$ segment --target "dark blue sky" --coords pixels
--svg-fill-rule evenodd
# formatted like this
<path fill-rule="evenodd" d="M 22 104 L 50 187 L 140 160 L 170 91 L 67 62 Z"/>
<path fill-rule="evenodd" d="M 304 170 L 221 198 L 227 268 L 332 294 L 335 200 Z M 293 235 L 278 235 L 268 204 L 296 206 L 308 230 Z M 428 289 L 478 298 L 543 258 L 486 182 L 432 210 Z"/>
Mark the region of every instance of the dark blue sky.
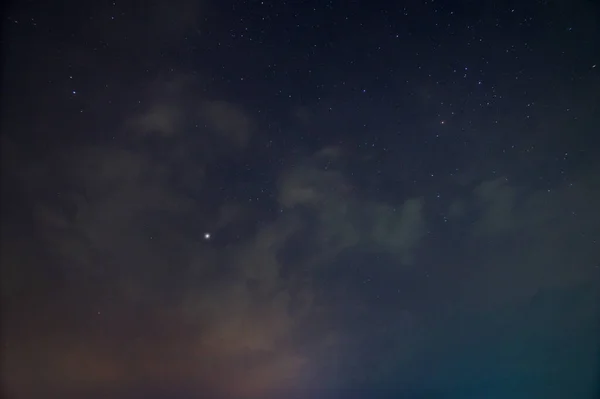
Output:
<path fill-rule="evenodd" d="M 596 398 L 599 392 L 600 184 L 600 66 L 600 8 L 592 1 L 234 1 L 65 2 L 14 1 L 4 15 L 1 134 L 2 385 L 6 398 L 186 398 L 247 399 L 285 397 L 306 398 Z"/>

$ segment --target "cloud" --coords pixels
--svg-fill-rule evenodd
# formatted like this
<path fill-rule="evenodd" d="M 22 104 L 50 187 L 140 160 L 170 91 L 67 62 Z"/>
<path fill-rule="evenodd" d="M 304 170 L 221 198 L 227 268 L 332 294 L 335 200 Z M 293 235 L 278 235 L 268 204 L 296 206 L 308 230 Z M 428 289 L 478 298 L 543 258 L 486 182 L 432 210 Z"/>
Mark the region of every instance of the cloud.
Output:
<path fill-rule="evenodd" d="M 410 264 L 414 261 L 413 252 L 426 233 L 426 224 L 423 212 L 424 202 L 422 198 L 407 199 L 397 211 L 395 207 L 387 206 L 381 206 L 374 209 L 373 218 L 372 239 L 384 247 L 399 255 L 405 264 Z"/>
<path fill-rule="evenodd" d="M 170 237 L 154 229 L 152 219 L 153 215 L 164 217 L 177 218 L 189 211 L 191 204 L 190 200 L 173 189 L 169 182 L 172 165 L 155 161 L 143 152 L 111 148 L 82 148 L 76 156 L 63 156 L 66 169 L 53 172 L 61 173 L 74 188 L 55 195 L 54 203 L 61 202 L 60 207 L 40 201 L 34 206 L 36 222 L 45 247 L 59 257 L 63 264 L 89 271 L 98 269 L 119 271 L 138 269 L 143 263 L 147 266 L 166 260 L 159 252 L 162 246 L 168 244 L 177 232 L 173 232 Z M 45 192 L 43 197 L 54 194 Z"/>
<path fill-rule="evenodd" d="M 324 317 L 335 308 L 323 301 L 314 280 L 318 273 L 329 268 L 338 257 L 361 242 L 372 243 L 406 263 L 411 263 L 424 229 L 423 200 L 410 198 L 397 207 L 354 196 L 351 182 L 339 167 L 345 161 L 342 150 L 328 147 L 280 174 L 278 199 L 286 210 L 275 219 L 223 247 L 201 239 L 207 225 L 217 226 L 213 236 L 247 221 L 249 212 L 242 202 L 233 201 L 215 206 L 190 193 L 173 178 L 195 167 L 203 168 L 207 160 L 193 158 L 192 151 L 166 145 L 158 159 L 148 146 L 139 145 L 126 148 L 116 146 L 79 147 L 76 151 L 52 153 L 24 173 L 23 181 L 31 194 L 38 244 L 60 271 L 77 283 L 53 299 L 42 313 L 64 320 L 60 309 L 70 309 L 72 332 L 56 331 L 39 344 L 38 352 L 13 374 L 13 387 L 28 379 L 35 380 L 38 387 L 56 390 L 106 386 L 123 387 L 149 376 L 168 382 L 206 386 L 222 395 L 256 397 L 309 383 L 310 370 L 326 351 L 332 356 L 343 348 L 336 344 L 335 328 Z M 294 241 L 310 245 L 307 254 L 291 270 L 286 255 Z M 102 325 L 102 318 L 110 318 L 115 328 L 90 333 L 85 325 Z M 28 374 L 26 364 L 38 363 L 53 373 Z M 225 117 L 233 109 L 220 103 L 213 116 Z M 210 184 L 210 175 L 196 181 L 199 193 Z M 120 342 L 137 342 L 124 356 Z M 47 318 L 40 318 L 35 332 L 47 327 Z M 246 129 L 246 124 L 223 125 L 228 129 Z M 69 182 L 56 194 L 54 182 Z M 135 309 L 151 309 L 142 319 Z M 83 359 L 91 359 L 86 366 L 73 370 Z M 18 350 L 9 356 L 9 363 L 20 357 Z M 78 303 L 65 302 L 76 292 Z M 71 341 L 67 346 L 63 341 L 67 335 Z M 164 348 L 165 333 L 170 344 Z M 190 136 L 182 134 L 180 140 L 188 140 Z M 226 382 L 235 379 L 235 387 Z"/>
<path fill-rule="evenodd" d="M 510 231 L 513 227 L 515 222 L 513 214 L 516 198 L 515 189 L 508 184 L 506 178 L 498 178 L 498 179 L 483 182 L 477 186 L 474 192 L 477 201 L 482 207 L 481 217 L 474 227 L 477 232 L 481 234 L 491 234 Z"/>
<path fill-rule="evenodd" d="M 182 112 L 177 107 L 165 105 L 155 105 L 143 113 L 135 117 L 129 122 L 130 126 L 141 134 L 145 135 L 154 134 L 164 137 L 172 137 L 178 132 L 182 123 Z"/>
<path fill-rule="evenodd" d="M 317 152 L 310 160 L 283 173 L 280 185 L 279 202 L 286 207 L 307 206 L 315 210 L 319 221 L 318 236 L 322 244 L 322 248 L 335 248 L 334 253 L 362 242 L 366 244 L 372 243 L 382 250 L 394 253 L 407 265 L 413 262 L 413 253 L 426 233 L 426 220 L 423 213 L 424 203 L 423 198 L 411 198 L 398 205 L 383 203 L 375 199 L 361 198 L 353 194 L 353 186 L 338 166 L 342 164 L 341 150 L 334 147 L 327 147 Z"/>
<path fill-rule="evenodd" d="M 458 226 L 467 226 L 468 235 L 466 240 L 475 268 L 469 277 L 470 289 L 463 292 L 466 301 L 472 300 L 474 296 L 479 297 L 479 305 L 504 303 L 530 297 L 540 290 L 553 289 L 564 289 L 583 283 L 594 270 L 593 255 L 600 217 L 593 204 L 600 197 L 599 180 L 592 174 L 574 176 L 570 182 L 563 182 L 550 189 L 542 189 L 519 185 L 506 178 L 500 178 L 481 182 L 474 189 L 471 198 L 456 199 L 455 203 L 460 203 L 476 212 L 456 212 L 452 222 Z"/>
<path fill-rule="evenodd" d="M 32 356 L 20 361 L 22 354 L 16 347 L 5 359 L 7 367 L 14 365 L 6 383 L 17 391 L 28 390 L 25 380 L 43 390 L 70 392 L 80 389 L 120 388 L 135 384 L 144 377 L 176 384 L 203 385 L 223 395 L 255 397 L 298 383 L 310 359 L 291 343 L 290 337 L 303 329 L 301 318 L 305 313 L 297 310 L 293 318 L 289 311 L 292 302 L 306 313 L 310 307 L 310 295 L 290 291 L 290 285 L 300 283 L 281 278 L 282 265 L 276 256 L 286 241 L 300 226 L 299 219 L 285 216 L 258 229 L 255 234 L 223 249 L 201 239 L 206 225 L 227 227 L 249 217 L 243 205 L 233 202 L 216 209 L 200 196 L 191 196 L 177 184 L 175 178 L 195 164 L 201 168 L 204 161 L 167 147 L 158 160 L 147 147 L 96 146 L 49 154 L 20 177 L 30 193 L 37 239 L 30 244 L 42 249 L 49 262 L 71 281 L 67 289 L 52 298 L 45 309 L 29 310 L 30 317 L 40 324 L 31 331 L 47 330 L 54 320 L 72 331 L 48 332 L 46 340 L 35 343 L 36 336 L 11 336 L 9 340 L 37 348 Z M 28 250 L 19 245 L 18 250 L 3 255 L 3 264 L 22 258 L 19 251 Z M 22 277 L 11 273 L 11 296 Z M 170 324 L 168 347 L 161 325 Z M 145 322 L 138 312 L 148 306 L 151 310 Z M 124 352 L 118 342 L 127 342 L 132 345 Z M 97 332 L 90 333 L 84 325 L 96 325 Z M 32 372 L 27 366 L 39 365 L 43 370 Z M 202 190 L 207 182 L 198 181 L 198 189 Z M 76 292 L 78 303 L 68 302 Z M 67 325 L 65 313 L 74 315 Z M 64 183 L 62 189 L 56 190 L 56 183 Z M 103 318 L 111 318 L 111 323 L 103 324 Z M 118 325 L 107 330 L 106 325 Z"/>
<path fill-rule="evenodd" d="M 243 148 L 248 142 L 252 129 L 252 119 L 240 107 L 225 101 L 206 101 L 201 105 L 200 110 L 201 114 L 205 119 L 209 126 L 238 147 Z"/>
<path fill-rule="evenodd" d="M 279 200 L 282 205 L 289 208 L 299 205 L 319 206 L 323 206 L 333 200 L 340 199 L 350 192 L 350 186 L 341 173 L 337 171 L 321 170 L 312 165 L 302 165 L 294 168 L 284 175 L 280 187 L 279 196 Z"/>
<path fill-rule="evenodd" d="M 160 155 L 141 139 L 130 140 L 129 145 L 79 146 L 76 151 L 50 153 L 19 172 L 17 178 L 31 203 L 20 215 L 32 214 L 36 242 L 21 239 L 3 223 L 2 264 L 14 262 L 9 280 L 1 282 L 10 296 L 28 288 L 28 276 L 66 276 L 65 290 L 53 293 L 45 306 L 10 311 L 10 321 L 24 313 L 29 320 L 4 340 L 15 344 L 2 360 L 11 373 L 3 377 L 12 389 L 22 392 L 33 383 L 43 391 L 123 389 L 151 380 L 215 393 L 216 397 L 262 397 L 302 386 L 326 386 L 330 378 L 360 377 L 367 382 L 414 378 L 407 365 L 437 339 L 428 331 L 443 327 L 438 320 L 432 321 L 423 316 L 446 310 L 447 303 L 476 303 L 482 308 L 515 301 L 546 287 L 573 285 L 590 274 L 569 265 L 589 259 L 595 247 L 581 238 L 581 232 L 592 236 L 600 222 L 594 215 L 594 198 L 599 197 L 597 177 L 581 175 L 573 186 L 564 185 L 551 192 L 526 188 L 502 179 L 476 182 L 468 193 L 455 196 L 450 227 L 467 234 L 468 256 L 457 258 L 440 248 L 433 266 L 419 251 L 428 230 L 434 229 L 426 198 L 415 196 L 392 201 L 361 195 L 346 167 L 352 156 L 338 147 L 326 147 L 280 171 L 276 200 L 283 211 L 256 224 L 258 213 L 241 200 L 231 196 L 223 203 L 210 202 L 203 194 L 220 183 L 208 173 L 212 163 L 226 158 L 226 152 L 210 157 L 197 157 L 206 142 L 183 129 L 177 134 L 179 145 L 165 144 L 172 138 L 160 134 Z M 419 281 L 413 276 L 421 267 L 429 273 L 461 273 L 461 288 Z M 236 135 L 253 125 L 233 123 L 216 128 L 214 134 Z M 241 110 L 219 103 L 218 111 L 204 117 L 235 115 Z M 381 279 L 376 292 L 371 292 L 364 282 L 367 277 Z M 226 231 L 238 232 L 250 223 L 253 227 L 220 242 Z M 444 305 L 430 300 L 431 291 L 444 296 Z M 189 109 L 179 106 L 183 115 L 195 115 L 197 103 Z M 366 372 L 352 365 L 372 364 L 371 373 Z M 201 239 L 210 225 L 213 241 Z M 52 264 L 52 272 L 42 271 L 41 264 Z M 34 331 L 49 331 L 41 341 Z M 574 220 L 572 211 L 589 217 Z"/>
<path fill-rule="evenodd" d="M 176 138 L 187 141 L 193 138 L 204 146 L 203 156 L 212 158 L 232 149 L 240 150 L 245 148 L 251 140 L 254 130 L 255 122 L 249 113 L 239 105 L 227 101 L 211 99 L 197 93 L 202 93 L 200 88 L 202 79 L 197 76 L 183 74 L 164 80 L 159 80 L 148 86 L 147 93 L 148 98 L 144 103 L 143 108 L 127 119 L 124 127 L 126 132 L 133 132 L 134 138 L 145 138 L 150 137 L 166 139 Z M 187 136 L 184 140 L 181 136 Z"/>

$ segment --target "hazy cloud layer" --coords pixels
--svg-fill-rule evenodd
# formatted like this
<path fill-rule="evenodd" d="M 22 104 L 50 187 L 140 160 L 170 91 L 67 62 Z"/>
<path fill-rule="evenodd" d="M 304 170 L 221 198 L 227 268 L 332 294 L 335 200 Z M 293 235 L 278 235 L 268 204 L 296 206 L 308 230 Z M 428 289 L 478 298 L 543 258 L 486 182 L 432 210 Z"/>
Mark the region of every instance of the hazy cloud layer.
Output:
<path fill-rule="evenodd" d="M 327 149 L 280 173 L 279 200 L 284 210 L 279 217 L 264 224 L 251 236 L 221 248 L 203 240 L 204 225 L 228 226 L 244 218 L 243 204 L 229 204 L 212 211 L 200 197 L 192 197 L 179 190 L 171 178 L 191 164 L 200 169 L 208 165 L 200 160 L 165 157 L 160 163 L 143 149 L 81 148 L 74 154 L 49 154 L 46 164 L 33 164 L 19 173 L 22 186 L 30 193 L 37 242 L 61 276 L 83 278 L 79 304 L 63 303 L 60 291 L 43 309 L 45 317 L 34 322 L 41 328 L 50 328 L 52 319 L 87 307 L 85 322 L 77 321 L 67 341 L 62 330 L 47 335 L 45 341 L 29 342 L 32 351 L 27 359 L 16 346 L 6 351 L 7 385 L 16 391 L 27 390 L 32 380 L 39 389 L 73 390 L 105 386 L 124 387 L 150 374 L 167 381 L 184 380 L 186 384 L 208 385 L 225 396 L 257 397 L 304 383 L 315 368 L 323 368 L 325 386 L 338 374 L 352 375 L 351 359 L 369 361 L 359 349 L 364 338 L 360 328 L 349 333 L 345 328 L 352 318 L 378 320 L 387 313 L 362 294 L 353 301 L 357 305 L 349 319 L 326 316 L 339 312 L 340 294 L 345 303 L 353 294 L 353 282 L 342 276 L 336 301 L 315 278 L 345 268 L 340 276 L 353 274 L 357 264 L 391 279 L 401 278 L 407 266 L 428 267 L 418 254 L 435 218 L 424 198 L 408 198 L 395 204 L 354 195 L 351 178 L 342 171 L 320 168 L 325 153 L 340 158 L 339 152 Z M 468 258 L 454 259 L 448 254 L 449 263 L 431 268 L 431 273 L 442 272 L 457 260 L 471 265 L 461 290 L 450 291 L 454 301 L 479 302 L 481 306 L 499 306 L 552 289 L 563 289 L 587 281 L 597 274 L 597 263 L 575 268 L 571 266 L 590 258 L 596 247 L 589 237 L 597 235 L 600 222 L 594 208 L 594 198 L 600 198 L 598 180 L 592 173 L 569 185 L 560 185 L 551 193 L 520 188 L 504 178 L 477 183 L 468 196 L 457 197 L 450 211 L 452 228 L 465 229 L 475 249 Z M 380 362 L 372 376 L 361 375 L 365 382 L 394 377 L 392 370 L 409 364 L 414 352 L 427 350 L 426 320 L 420 320 L 413 305 L 399 301 L 392 317 L 376 338 L 388 342 L 389 362 Z M 3 251 L 3 284 L 14 287 L 23 267 L 36 272 L 36 261 L 24 254 L 31 250 L 6 234 L 3 243 L 15 243 L 11 250 Z M 124 330 L 132 329 L 126 353 L 107 338 L 121 336 L 121 332 L 90 330 L 95 318 L 122 318 Z M 283 255 L 295 241 L 309 241 L 307 252 L 290 272 Z M 355 253 L 360 247 L 387 256 L 388 262 L 375 257 L 363 265 Z M 131 309 L 148 308 L 147 321 L 128 320 Z M 59 192 L 48 190 L 47 182 L 58 177 L 70 185 Z M 148 348 L 163 341 L 167 333 L 172 344 L 149 353 Z M 148 356 L 170 367 L 147 366 Z M 343 359 L 328 366 L 323 356 Z M 505 252 L 506 245 L 516 246 L 520 251 Z M 206 182 L 199 178 L 197 188 L 206 189 Z M 52 353 L 44 352 L 52 340 Z M 6 334 L 5 343 L 17 338 Z M 392 338 L 391 330 L 404 333 Z M 171 289 L 164 288 L 167 281 L 173 281 Z M 224 383 L 235 378 L 235 386 Z M 584 214 L 586 221 L 575 219 Z"/>

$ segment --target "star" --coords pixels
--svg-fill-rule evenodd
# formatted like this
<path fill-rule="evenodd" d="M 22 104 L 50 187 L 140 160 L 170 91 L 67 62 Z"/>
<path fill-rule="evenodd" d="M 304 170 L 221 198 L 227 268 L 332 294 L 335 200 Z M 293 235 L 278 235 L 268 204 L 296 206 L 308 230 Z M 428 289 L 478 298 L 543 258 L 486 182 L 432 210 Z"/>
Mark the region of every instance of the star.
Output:
<path fill-rule="evenodd" d="M 205 233 L 204 234 L 204 239 L 206 240 L 210 240 L 211 238 L 211 234 L 207 232 Z"/>

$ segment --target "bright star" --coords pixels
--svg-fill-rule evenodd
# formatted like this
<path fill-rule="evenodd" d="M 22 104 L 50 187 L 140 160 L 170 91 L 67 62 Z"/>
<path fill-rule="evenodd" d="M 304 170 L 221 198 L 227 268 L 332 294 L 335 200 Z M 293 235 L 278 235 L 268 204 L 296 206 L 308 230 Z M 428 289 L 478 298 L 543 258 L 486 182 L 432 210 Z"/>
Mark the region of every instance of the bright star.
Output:
<path fill-rule="evenodd" d="M 204 234 L 204 238 L 205 240 L 209 240 L 211 238 L 211 234 L 207 232 L 207 233 Z"/>

